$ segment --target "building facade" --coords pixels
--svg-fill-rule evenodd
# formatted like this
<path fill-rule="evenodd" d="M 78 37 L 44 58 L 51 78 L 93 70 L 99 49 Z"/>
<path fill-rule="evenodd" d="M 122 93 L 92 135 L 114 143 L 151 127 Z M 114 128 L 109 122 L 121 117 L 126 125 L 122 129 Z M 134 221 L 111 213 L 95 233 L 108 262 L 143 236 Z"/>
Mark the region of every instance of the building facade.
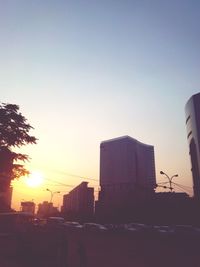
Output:
<path fill-rule="evenodd" d="M 128 213 L 132 207 L 140 202 L 144 201 L 153 194 L 156 183 L 154 151 L 154 146 L 144 144 L 129 136 L 121 136 L 123 137 L 116 138 L 102 142 L 100 146 L 100 185 L 101 189 L 99 193 L 99 198 L 96 204 L 97 209 L 97 213 L 107 216 L 112 213 L 114 214 L 118 211 L 122 211 Z"/>
<path fill-rule="evenodd" d="M 60 213 L 57 207 L 54 207 L 52 202 L 44 201 L 43 202 L 43 203 L 38 204 L 38 208 L 37 215 L 39 218 L 46 218 L 52 216 L 59 216 Z"/>
<path fill-rule="evenodd" d="M 188 101 L 185 108 L 186 118 L 187 137 L 189 145 L 189 151 L 191 162 L 191 168 L 193 179 L 193 184 L 194 196 L 196 199 L 200 199 L 200 93 L 193 95 Z"/>
<path fill-rule="evenodd" d="M 85 221 L 89 221 L 93 218 L 94 212 L 94 188 L 88 187 L 88 182 L 83 182 L 80 184 L 72 190 L 67 194 L 63 196 L 63 201 L 62 212 L 66 218 L 68 220 Z"/>
<path fill-rule="evenodd" d="M 32 201 L 22 201 L 21 204 L 21 210 L 22 212 L 26 212 L 30 213 L 34 215 L 35 213 L 35 203 Z"/>

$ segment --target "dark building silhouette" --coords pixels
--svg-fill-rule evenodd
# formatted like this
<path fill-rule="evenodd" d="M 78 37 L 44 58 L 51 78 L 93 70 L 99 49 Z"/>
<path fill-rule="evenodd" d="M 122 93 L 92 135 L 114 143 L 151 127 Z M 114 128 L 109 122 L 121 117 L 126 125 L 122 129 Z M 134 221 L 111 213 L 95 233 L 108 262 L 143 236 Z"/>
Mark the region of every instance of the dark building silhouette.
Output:
<path fill-rule="evenodd" d="M 189 146 L 189 150 L 192 168 L 191 168 L 193 179 L 193 184 L 194 196 L 196 199 L 200 199 L 200 93 L 193 95 L 188 101 L 185 108 L 186 114 L 187 139 L 188 139 Z"/>
<path fill-rule="evenodd" d="M 101 189 L 99 193 L 99 198 L 96 204 L 96 211 L 97 217 L 104 218 L 116 218 L 116 216 L 126 218 L 130 216 L 134 208 L 138 206 L 141 203 L 152 197 L 156 182 L 155 171 L 154 148 L 153 146 L 144 144 L 128 136 L 125 136 L 101 142 L 100 148 L 100 185 Z"/>
<path fill-rule="evenodd" d="M 52 202 L 44 201 L 44 202 L 39 204 L 38 207 L 37 216 L 41 218 L 44 218 L 52 216 L 58 216 L 60 212 L 59 211 L 57 207 L 54 207 Z"/>
<path fill-rule="evenodd" d="M 94 214 L 94 188 L 88 187 L 88 182 L 83 182 L 80 184 L 72 190 L 67 194 L 63 196 L 63 201 L 62 212 L 66 218 L 67 220 L 88 221 L 92 219 Z"/>
<path fill-rule="evenodd" d="M 173 224 L 190 224 L 194 223 L 195 214 L 194 205 L 194 201 L 190 198 L 188 194 L 183 192 L 157 192 L 159 193 L 155 193 L 153 199 L 148 202 L 146 206 L 147 207 L 143 207 L 143 210 L 145 210 L 144 217 L 146 222 L 153 224 L 162 224 L 166 225 Z"/>
<path fill-rule="evenodd" d="M 22 201 L 21 204 L 21 211 L 24 212 L 32 213 L 34 216 L 35 212 L 35 203 L 32 201 Z"/>
<path fill-rule="evenodd" d="M 7 211 L 11 210 L 11 206 L 12 192 L 13 190 L 11 186 L 11 180 L 13 164 L 13 156 L 11 152 L 5 147 L 1 147 L 0 150 L 0 211 Z"/>

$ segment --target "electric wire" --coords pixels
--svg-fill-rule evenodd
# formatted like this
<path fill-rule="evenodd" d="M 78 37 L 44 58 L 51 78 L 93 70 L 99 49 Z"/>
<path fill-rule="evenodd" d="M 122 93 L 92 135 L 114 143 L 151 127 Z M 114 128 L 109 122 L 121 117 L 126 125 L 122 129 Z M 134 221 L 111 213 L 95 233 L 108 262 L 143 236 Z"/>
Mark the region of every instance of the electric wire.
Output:
<path fill-rule="evenodd" d="M 174 184 L 179 185 L 188 189 L 192 190 L 192 187 L 180 184 L 176 183 Z M 173 183 L 174 183 L 174 182 L 173 181 Z"/>
<path fill-rule="evenodd" d="M 174 183 L 173 183 L 175 186 L 179 188 L 183 191 L 190 194 L 192 193 L 192 190 L 186 189 L 181 185 Z"/>
<path fill-rule="evenodd" d="M 166 182 L 160 182 L 156 183 L 159 185 L 160 184 L 165 184 L 170 183 L 168 181 Z"/>
<path fill-rule="evenodd" d="M 91 181 L 99 182 L 99 180 L 98 179 L 90 178 L 83 176 L 75 174 L 70 173 L 65 171 L 53 170 L 51 171 L 58 173 L 59 173 L 64 175 L 73 177 L 81 179 L 83 179 Z"/>

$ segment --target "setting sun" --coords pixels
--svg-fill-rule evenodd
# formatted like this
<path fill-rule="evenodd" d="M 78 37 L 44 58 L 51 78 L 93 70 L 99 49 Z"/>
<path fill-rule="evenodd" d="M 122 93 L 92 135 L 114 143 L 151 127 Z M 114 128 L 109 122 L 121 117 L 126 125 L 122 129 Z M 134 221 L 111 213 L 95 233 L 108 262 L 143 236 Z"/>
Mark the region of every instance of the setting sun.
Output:
<path fill-rule="evenodd" d="M 36 187 L 40 186 L 43 182 L 44 180 L 43 175 L 39 172 L 32 172 L 27 178 L 26 180 L 26 184 L 31 187 Z"/>

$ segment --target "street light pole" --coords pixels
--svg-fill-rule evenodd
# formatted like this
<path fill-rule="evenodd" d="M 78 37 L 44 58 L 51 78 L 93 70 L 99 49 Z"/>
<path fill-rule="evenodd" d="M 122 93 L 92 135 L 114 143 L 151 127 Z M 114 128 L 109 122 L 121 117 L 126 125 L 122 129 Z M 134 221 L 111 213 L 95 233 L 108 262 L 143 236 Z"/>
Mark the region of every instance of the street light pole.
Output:
<path fill-rule="evenodd" d="M 174 177 L 178 177 L 178 174 L 176 174 L 170 177 L 165 173 L 162 171 L 160 171 L 160 174 L 163 175 L 168 179 L 169 183 L 169 188 L 171 191 L 171 193 L 173 189 L 172 186 L 172 182 L 173 184 L 172 180 Z"/>
<path fill-rule="evenodd" d="M 60 193 L 60 191 L 56 191 L 54 192 L 47 188 L 46 191 L 49 191 L 51 195 L 50 198 L 50 203 L 52 203 L 53 197 L 55 194 Z"/>

